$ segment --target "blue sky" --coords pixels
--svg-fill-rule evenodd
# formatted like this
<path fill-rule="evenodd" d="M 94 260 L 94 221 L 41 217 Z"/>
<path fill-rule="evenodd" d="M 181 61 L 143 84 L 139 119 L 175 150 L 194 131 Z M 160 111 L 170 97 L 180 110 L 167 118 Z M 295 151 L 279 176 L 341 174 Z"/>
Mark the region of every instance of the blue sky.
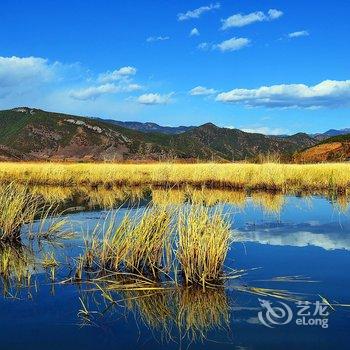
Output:
<path fill-rule="evenodd" d="M 316 132 L 332 128 L 350 127 L 350 23 L 349 18 L 350 4 L 348 0 L 327 1 L 305 0 L 254 1 L 250 0 L 192 1 L 166 0 L 82 1 L 2 0 L 0 4 L 0 98 L 0 109 L 25 105 L 54 111 L 124 120 L 151 121 L 164 125 L 199 125 L 209 121 L 218 125 L 266 133 L 294 133 L 299 131 Z"/>

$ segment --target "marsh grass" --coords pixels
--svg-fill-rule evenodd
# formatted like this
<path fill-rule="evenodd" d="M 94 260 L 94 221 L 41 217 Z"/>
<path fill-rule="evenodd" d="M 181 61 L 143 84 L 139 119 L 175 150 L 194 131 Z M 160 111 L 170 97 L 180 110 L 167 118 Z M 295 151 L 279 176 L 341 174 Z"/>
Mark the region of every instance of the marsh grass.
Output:
<path fill-rule="evenodd" d="M 221 210 L 208 208 L 200 205 L 186 208 L 180 212 L 178 220 L 178 235 L 177 250 L 176 254 L 179 262 L 180 268 L 183 274 L 185 284 L 200 284 L 204 289 L 207 284 L 218 284 L 222 276 L 224 263 L 230 245 L 232 240 L 232 234 L 229 223 L 224 216 Z"/>
<path fill-rule="evenodd" d="M 284 192 L 288 190 L 329 190 L 343 192 L 350 188 L 350 163 L 296 164 L 283 164 L 275 163 L 276 159 L 272 158 L 273 163 L 255 164 L 234 163 L 228 164 L 205 163 L 201 164 L 187 164 L 165 163 L 143 164 L 81 163 L 72 164 L 58 163 L 0 163 L 0 183 L 6 183 L 10 179 L 15 182 L 36 185 L 77 186 L 77 185 L 98 187 L 103 186 L 107 188 L 120 185 L 131 186 L 149 185 L 169 187 L 185 185 L 189 185 L 202 187 L 259 190 L 271 190 Z"/>
<path fill-rule="evenodd" d="M 42 209 L 42 205 L 40 202 L 34 195 L 30 194 L 25 186 L 19 186 L 13 183 L 11 183 L 0 188 L 0 203 L 1 207 L 0 214 L 0 240 L 5 241 L 13 241 L 20 240 L 20 233 L 21 227 L 25 224 L 34 222 L 36 214 Z"/>
<path fill-rule="evenodd" d="M 265 297 L 269 297 L 279 299 L 296 302 L 304 299 L 305 295 L 300 294 L 291 292 L 287 290 L 274 289 L 258 287 L 254 286 L 236 286 L 234 289 L 238 291 L 257 295 Z"/>
<path fill-rule="evenodd" d="M 63 212 L 58 211 L 58 206 L 54 204 L 47 204 L 42 197 L 35 195 L 27 186 L 11 183 L 0 187 L 0 241 L 5 242 L 15 242 L 21 240 L 21 229 L 26 225 L 26 232 L 29 239 L 42 239 L 51 240 L 59 238 L 64 239 L 72 238 L 72 231 L 63 229 L 68 223 L 67 219 L 63 217 Z"/>
<path fill-rule="evenodd" d="M 141 271 L 148 270 L 154 277 L 162 269 L 168 269 L 171 263 L 171 214 L 169 209 L 162 207 L 152 207 L 146 209 L 139 220 L 134 223 L 129 230 L 128 234 L 130 238 L 130 250 L 126 260 L 126 267 L 132 270 Z"/>
<path fill-rule="evenodd" d="M 177 272 L 181 271 L 185 285 L 200 284 L 204 289 L 207 285 L 219 283 L 223 276 L 223 266 L 232 238 L 230 225 L 220 210 L 206 207 L 202 204 L 177 210 L 168 207 L 158 206 L 149 207 L 139 213 L 132 218 L 126 214 L 117 225 L 116 212 L 111 212 L 105 218 L 104 224 L 97 224 L 90 238 L 85 240 L 84 266 L 88 269 L 99 269 L 103 271 L 131 272 L 137 275 L 151 276 L 156 279 L 171 278 L 178 283 Z M 176 256 L 177 261 L 173 261 Z"/>
<path fill-rule="evenodd" d="M 224 263 L 232 238 L 230 223 L 220 209 L 207 207 L 200 205 L 185 206 L 187 207 L 150 206 L 143 210 L 139 210 L 131 217 L 130 213 L 117 220 L 117 212 L 113 211 L 104 217 L 102 223 L 98 223 L 89 237 L 85 239 L 84 267 L 88 270 L 103 274 L 116 272 L 121 273 L 132 273 L 136 276 L 145 276 L 162 282 L 170 280 L 176 284 L 183 282 L 187 285 L 198 284 L 204 288 L 211 285 L 221 284 L 224 279 Z M 182 278 L 178 276 L 180 271 Z"/>
<path fill-rule="evenodd" d="M 50 278 L 52 282 L 53 280 L 54 282 L 55 278 L 56 269 L 59 265 L 58 261 L 57 261 L 53 252 L 47 252 L 49 253 L 45 253 L 41 263 L 43 268 L 50 271 Z"/>
<path fill-rule="evenodd" d="M 118 211 L 110 212 L 105 218 L 103 223 L 96 225 L 90 238 L 85 240 L 85 252 L 84 259 L 86 268 L 99 268 L 103 270 L 136 272 L 138 274 L 149 274 L 155 278 L 161 271 L 169 269 L 171 262 L 171 215 L 165 207 L 153 206 L 141 211 L 140 210 L 132 217 L 126 214 L 122 219 L 118 225 L 117 218 Z"/>
<path fill-rule="evenodd" d="M 58 243 L 63 240 L 68 240 L 74 238 L 75 234 L 72 229 L 71 224 L 68 218 L 64 216 L 66 211 L 60 211 L 58 206 L 53 204 L 43 206 L 42 210 L 36 214 L 36 220 L 29 223 L 27 231 L 28 238 L 32 240 L 35 239 Z"/>

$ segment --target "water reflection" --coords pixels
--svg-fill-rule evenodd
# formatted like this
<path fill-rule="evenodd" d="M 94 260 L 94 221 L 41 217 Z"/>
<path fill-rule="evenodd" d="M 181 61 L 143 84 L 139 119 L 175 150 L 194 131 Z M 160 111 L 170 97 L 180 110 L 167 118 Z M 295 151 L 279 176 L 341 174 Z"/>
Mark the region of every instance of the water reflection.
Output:
<path fill-rule="evenodd" d="M 240 233 L 237 240 L 244 242 L 256 242 L 262 244 L 266 244 L 284 246 L 288 245 L 298 247 L 316 246 L 327 250 L 340 249 L 350 250 L 350 221 L 342 221 L 341 226 L 338 222 L 324 223 L 315 222 L 299 223 L 266 222 L 258 224 L 248 224 L 243 228 L 236 231 Z"/>
<path fill-rule="evenodd" d="M 28 247 L 19 244 L 14 246 L 0 243 L 0 287 L 5 297 L 16 297 L 17 295 L 23 287 L 30 287 L 32 273 L 35 268 L 35 257 L 33 252 Z"/>
<path fill-rule="evenodd" d="M 74 207 L 78 210 L 88 210 L 102 208 L 109 209 L 118 207 L 122 205 L 127 206 L 143 205 L 151 201 L 155 204 L 160 205 L 166 205 L 173 204 L 180 205 L 186 202 L 211 206 L 219 204 L 228 204 L 234 206 L 239 209 L 242 209 L 251 201 L 257 206 L 262 208 L 267 213 L 278 214 L 283 210 L 286 200 L 286 194 L 271 192 L 255 192 L 220 189 L 194 188 L 189 186 L 173 188 L 131 187 L 114 187 L 110 188 L 100 187 L 94 188 L 81 186 L 77 188 L 67 187 L 41 186 L 32 186 L 31 191 L 35 194 L 41 196 L 47 203 L 60 203 L 67 207 Z M 317 193 L 299 192 L 297 196 L 311 201 L 312 195 L 322 196 L 328 200 L 338 212 L 346 212 L 349 208 L 350 200 L 350 196 L 346 194 L 324 193 Z"/>
<path fill-rule="evenodd" d="M 205 341 L 210 337 L 215 337 L 215 334 L 225 335 L 225 342 L 230 341 L 231 307 L 228 296 L 224 288 L 213 289 L 187 288 L 179 288 L 154 291 L 150 290 L 128 290 L 115 292 L 111 291 L 102 294 L 103 302 L 99 293 L 86 293 L 81 297 L 82 307 L 78 314 L 83 326 L 92 324 L 102 327 L 105 320 L 115 316 L 124 308 L 124 317 L 131 317 L 137 324 L 150 330 L 154 336 L 163 342 L 174 342 L 180 344 L 184 341 L 188 343 Z"/>

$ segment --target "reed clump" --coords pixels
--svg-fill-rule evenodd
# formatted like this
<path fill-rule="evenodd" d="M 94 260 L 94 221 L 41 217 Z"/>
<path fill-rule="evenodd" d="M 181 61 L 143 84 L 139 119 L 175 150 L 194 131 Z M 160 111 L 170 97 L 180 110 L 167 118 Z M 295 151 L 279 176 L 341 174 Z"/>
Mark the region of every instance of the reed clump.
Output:
<path fill-rule="evenodd" d="M 31 240 L 35 238 L 42 240 L 70 239 L 75 235 L 68 229 L 69 223 L 68 219 L 62 216 L 63 212 L 60 212 L 57 204 L 49 204 L 40 196 L 32 192 L 28 186 L 16 184 L 12 183 L 0 187 L 0 241 L 16 244 L 21 240 L 21 230 L 25 225 L 25 232 L 27 236 Z"/>
<path fill-rule="evenodd" d="M 130 227 L 128 234 L 130 238 L 130 247 L 129 254 L 127 254 L 126 267 L 133 270 L 140 271 L 147 269 L 155 276 L 160 269 L 169 266 L 171 258 L 170 256 L 171 244 L 171 214 L 167 208 L 161 207 L 153 207 L 146 210 L 142 215 L 140 220 Z"/>
<path fill-rule="evenodd" d="M 201 285 L 203 288 L 220 284 L 224 280 L 223 271 L 224 263 L 232 238 L 230 224 L 220 209 L 206 207 L 202 205 L 193 205 L 184 209 L 176 207 L 153 206 L 146 208 L 132 219 L 127 214 L 118 222 L 115 212 L 107 216 L 104 223 L 96 226 L 90 238 L 85 240 L 84 267 L 90 271 L 132 273 L 136 276 L 150 276 L 160 281 L 171 279 L 176 284 L 183 281 L 185 285 Z M 179 270 L 184 278 L 177 278 Z"/>
<path fill-rule="evenodd" d="M 105 219 L 105 225 L 99 225 L 95 228 L 91 239 L 86 239 L 85 265 L 89 268 L 98 267 L 103 270 L 122 271 L 132 271 L 140 274 L 149 273 L 155 278 L 159 271 L 168 268 L 171 262 L 171 223 L 172 217 L 170 212 L 164 207 L 153 206 L 147 208 L 132 218 L 128 215 L 125 215 L 118 225 L 116 218 L 117 212 L 111 213 Z"/>
<path fill-rule="evenodd" d="M 34 222 L 35 217 L 42 207 L 42 203 L 32 194 L 28 191 L 27 187 L 16 185 L 15 183 L 11 183 L 0 188 L 0 204 L 1 208 L 0 213 L 0 241 L 13 241 L 20 240 L 20 233 L 21 227 L 25 224 Z"/>
<path fill-rule="evenodd" d="M 224 263 L 232 239 L 232 235 L 229 222 L 224 217 L 222 212 L 217 209 L 212 209 L 202 206 L 193 206 L 180 212 L 178 220 L 178 240 L 176 253 L 182 273 L 184 278 L 185 284 L 198 284 L 204 287 L 207 285 L 218 284 L 222 276 Z"/>

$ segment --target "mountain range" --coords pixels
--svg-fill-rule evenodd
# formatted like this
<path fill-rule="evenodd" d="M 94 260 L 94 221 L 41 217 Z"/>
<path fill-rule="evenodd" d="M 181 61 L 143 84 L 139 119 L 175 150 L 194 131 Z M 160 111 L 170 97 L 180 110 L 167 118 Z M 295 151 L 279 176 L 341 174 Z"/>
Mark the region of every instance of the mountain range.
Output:
<path fill-rule="evenodd" d="M 191 130 L 195 128 L 195 126 L 180 126 L 176 127 L 168 126 L 162 126 L 158 124 L 151 122 L 145 122 L 145 123 L 134 121 L 119 121 L 111 119 L 107 119 L 95 118 L 98 120 L 111 123 L 116 125 L 135 130 L 143 132 L 158 132 L 172 135 L 175 134 L 179 134 Z M 308 134 L 313 138 L 317 140 L 323 140 L 335 136 L 350 134 L 350 128 L 346 128 L 342 129 L 330 129 L 324 133 Z M 277 135 L 280 137 L 287 136 L 289 135 Z"/>
<path fill-rule="evenodd" d="M 195 126 L 177 126 L 179 127 L 164 126 L 151 122 L 145 122 L 145 123 L 133 121 L 118 121 L 110 119 L 106 119 L 96 118 L 96 119 L 101 121 L 106 122 L 119 126 L 143 132 L 157 132 L 171 135 L 178 134 L 188 131 L 195 128 Z"/>
<path fill-rule="evenodd" d="M 196 127 L 163 127 L 155 123 L 121 122 L 96 118 L 91 118 L 44 111 L 39 109 L 20 107 L 9 110 L 0 111 L 0 160 L 52 160 L 85 161 L 163 160 L 174 159 L 187 161 L 194 160 L 238 161 L 243 160 L 254 160 L 260 155 L 279 153 L 287 160 L 292 159 L 299 152 L 314 146 L 320 141 L 316 136 L 299 133 L 289 136 L 271 136 L 255 133 L 248 133 L 237 129 L 221 128 L 209 123 Z"/>
<path fill-rule="evenodd" d="M 324 140 L 328 138 L 349 134 L 350 134 L 350 128 L 345 128 L 343 129 L 330 129 L 327 131 L 323 133 L 320 133 L 312 135 L 312 136 L 318 140 Z"/>

